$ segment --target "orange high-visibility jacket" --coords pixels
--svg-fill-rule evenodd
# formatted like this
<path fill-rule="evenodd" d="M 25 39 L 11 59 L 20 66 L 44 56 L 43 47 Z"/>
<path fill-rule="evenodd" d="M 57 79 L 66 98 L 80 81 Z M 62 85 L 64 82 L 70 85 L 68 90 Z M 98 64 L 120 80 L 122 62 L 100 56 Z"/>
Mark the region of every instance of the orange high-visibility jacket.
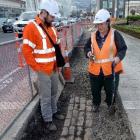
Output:
<path fill-rule="evenodd" d="M 55 49 L 52 45 L 49 39 L 42 29 L 42 28 L 38 25 L 42 23 L 41 19 L 37 16 L 36 18 L 36 22 L 34 21 L 33 21 L 26 26 L 23 33 L 23 53 L 26 61 L 28 65 L 30 65 L 33 70 L 38 71 L 44 72 L 48 74 L 49 76 L 56 68 L 56 60 Z M 57 41 L 57 33 L 54 27 L 45 27 L 45 28 L 54 42 L 55 44 Z"/>
<path fill-rule="evenodd" d="M 91 74 L 95 75 L 99 75 L 100 73 L 100 69 L 102 68 L 103 73 L 105 76 L 113 74 L 112 73 L 112 63 L 117 53 L 117 51 L 114 40 L 114 30 L 112 29 L 110 29 L 110 32 L 109 32 L 107 37 L 101 49 L 98 46 L 96 39 L 96 32 L 93 32 L 91 35 L 91 40 L 92 44 L 91 45 L 93 54 L 95 55 L 95 61 L 91 61 L 91 60 L 89 61 L 88 70 Z M 115 72 L 121 72 L 123 71 L 122 67 L 122 63 L 121 62 L 115 66 Z"/>

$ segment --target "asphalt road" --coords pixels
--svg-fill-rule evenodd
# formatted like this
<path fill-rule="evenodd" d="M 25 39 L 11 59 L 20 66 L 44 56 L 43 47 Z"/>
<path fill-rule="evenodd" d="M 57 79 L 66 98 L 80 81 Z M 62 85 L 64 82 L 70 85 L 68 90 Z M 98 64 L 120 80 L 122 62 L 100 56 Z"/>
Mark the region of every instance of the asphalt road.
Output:
<path fill-rule="evenodd" d="M 15 37 L 14 33 L 8 32 L 10 33 L 6 33 L 0 32 L 0 43 L 7 42 L 5 41 L 10 41 L 15 39 Z"/>

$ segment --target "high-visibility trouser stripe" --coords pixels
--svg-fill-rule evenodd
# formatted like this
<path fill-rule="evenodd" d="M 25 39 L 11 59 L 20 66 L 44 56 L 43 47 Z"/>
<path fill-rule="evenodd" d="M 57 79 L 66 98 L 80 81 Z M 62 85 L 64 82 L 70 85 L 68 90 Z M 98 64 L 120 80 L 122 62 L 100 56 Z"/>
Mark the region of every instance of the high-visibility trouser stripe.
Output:
<path fill-rule="evenodd" d="M 95 60 L 94 63 L 102 63 L 113 62 L 114 60 L 114 58 L 108 58 L 110 59 L 105 59 Z"/>
<path fill-rule="evenodd" d="M 55 52 L 55 49 L 54 48 L 50 48 L 45 50 L 34 49 L 34 53 L 37 54 L 45 54 Z"/>
<path fill-rule="evenodd" d="M 51 57 L 53 58 L 35 58 L 36 62 L 41 63 L 45 63 L 52 62 L 56 61 L 56 57 Z"/>
<path fill-rule="evenodd" d="M 27 39 L 24 39 L 23 42 L 23 44 L 27 44 L 28 45 L 32 48 L 34 49 L 36 46 L 34 43 Z"/>

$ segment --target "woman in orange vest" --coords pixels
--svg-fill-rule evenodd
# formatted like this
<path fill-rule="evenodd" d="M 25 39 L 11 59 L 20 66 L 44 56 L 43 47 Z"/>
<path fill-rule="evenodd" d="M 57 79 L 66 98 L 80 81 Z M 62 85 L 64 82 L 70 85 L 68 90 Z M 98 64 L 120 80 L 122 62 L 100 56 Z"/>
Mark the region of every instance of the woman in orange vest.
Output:
<path fill-rule="evenodd" d="M 53 122 L 53 117 L 54 117 L 58 119 L 64 119 L 63 115 L 57 113 L 57 101 L 58 81 L 58 76 L 56 64 L 56 58 L 55 49 L 48 36 L 48 34 L 56 45 L 58 42 L 57 34 L 56 29 L 52 26 L 52 22 L 53 22 L 56 15 L 58 14 L 59 10 L 56 1 L 42 0 L 40 6 L 41 11 L 40 12 L 38 16 L 36 16 L 35 21 L 31 21 L 25 28 L 23 34 L 23 52 L 25 59 L 27 63 L 33 70 L 37 72 L 38 76 L 38 81 L 40 100 L 41 110 L 42 116 L 44 120 L 46 128 L 47 128 L 51 131 L 53 131 L 58 130 L 56 126 Z"/>
<path fill-rule="evenodd" d="M 113 62 L 115 64 L 115 68 L 114 68 L 116 81 L 115 92 L 117 92 L 119 80 L 119 74 L 123 72 L 122 64 L 121 61 L 124 57 L 126 53 L 127 47 L 122 36 L 121 37 L 120 33 L 110 27 L 110 13 L 105 9 L 100 9 L 95 16 L 94 23 L 97 27 L 97 31 L 91 33 L 91 37 L 87 42 L 84 49 L 87 57 L 90 58 L 89 61 L 88 70 L 90 78 L 91 88 L 92 93 L 93 97 L 94 112 L 98 112 L 101 101 L 101 90 L 103 85 L 106 93 L 106 100 L 105 100 L 108 106 L 109 109 L 110 107 L 112 102 L 113 86 L 113 77 L 112 66 Z"/>

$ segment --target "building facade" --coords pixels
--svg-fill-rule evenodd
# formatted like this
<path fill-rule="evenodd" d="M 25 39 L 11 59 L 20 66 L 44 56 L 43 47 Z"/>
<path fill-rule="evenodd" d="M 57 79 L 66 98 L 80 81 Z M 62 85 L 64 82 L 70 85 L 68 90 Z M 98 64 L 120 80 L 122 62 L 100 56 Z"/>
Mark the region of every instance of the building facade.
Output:
<path fill-rule="evenodd" d="M 133 14 L 132 11 L 133 11 L 135 15 L 140 15 L 140 0 L 126 0 L 125 7 L 126 7 L 125 10 L 125 17 L 129 16 L 127 15 L 132 15 Z"/>
<path fill-rule="evenodd" d="M 26 11 L 35 11 L 39 9 L 40 1 L 42 0 L 26 0 Z"/>
<path fill-rule="evenodd" d="M 98 10 L 103 8 L 108 9 L 112 17 L 116 17 L 114 18 L 119 17 L 120 18 L 125 17 L 125 0 L 96 0 L 96 6 L 97 4 L 96 9 L 97 12 Z"/>
<path fill-rule="evenodd" d="M 25 11 L 26 7 L 26 0 L 0 0 L 0 16 L 1 18 L 5 18 L 6 16 L 6 18 L 15 17 L 19 16 L 21 12 Z"/>

